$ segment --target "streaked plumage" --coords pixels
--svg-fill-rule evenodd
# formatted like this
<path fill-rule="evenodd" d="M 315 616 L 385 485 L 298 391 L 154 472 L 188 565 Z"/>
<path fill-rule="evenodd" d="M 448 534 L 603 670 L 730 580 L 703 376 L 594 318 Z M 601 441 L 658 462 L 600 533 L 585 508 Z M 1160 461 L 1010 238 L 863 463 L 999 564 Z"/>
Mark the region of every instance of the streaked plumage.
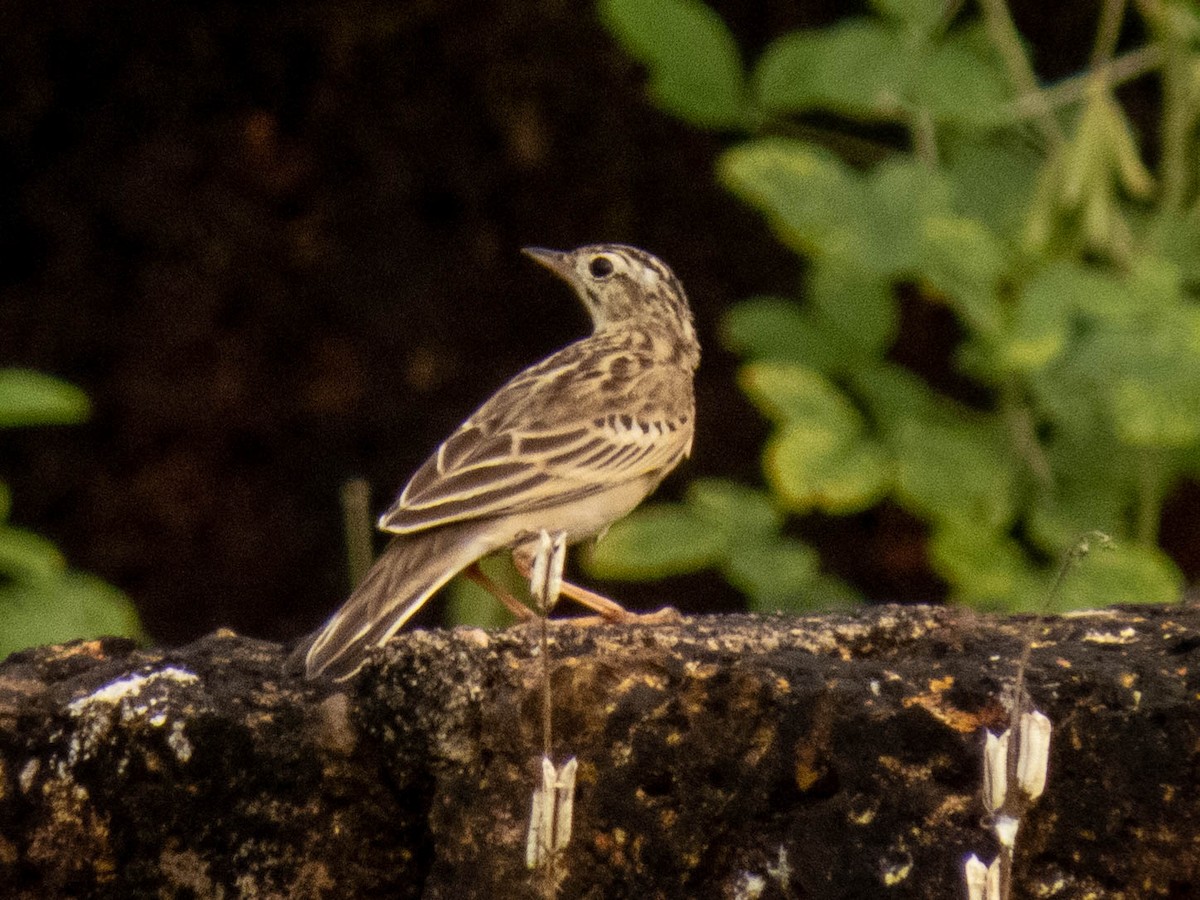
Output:
<path fill-rule="evenodd" d="M 516 559 L 528 561 L 541 530 L 565 532 L 569 544 L 593 537 L 633 509 L 691 450 L 694 422 L 693 373 L 699 361 L 699 348 L 685 294 L 676 277 L 656 257 L 630 246 L 601 244 L 565 253 L 528 248 L 527 253 L 572 285 L 593 318 L 594 334 L 566 347 L 514 377 L 467 419 L 414 474 L 394 504 L 379 518 L 379 528 L 397 535 L 352 595 L 307 647 L 304 664 L 309 677 L 350 678 L 361 666 L 368 650 L 385 642 L 447 581 L 491 552 L 512 547 Z M 589 603 L 586 592 L 565 583 L 563 592 Z"/>

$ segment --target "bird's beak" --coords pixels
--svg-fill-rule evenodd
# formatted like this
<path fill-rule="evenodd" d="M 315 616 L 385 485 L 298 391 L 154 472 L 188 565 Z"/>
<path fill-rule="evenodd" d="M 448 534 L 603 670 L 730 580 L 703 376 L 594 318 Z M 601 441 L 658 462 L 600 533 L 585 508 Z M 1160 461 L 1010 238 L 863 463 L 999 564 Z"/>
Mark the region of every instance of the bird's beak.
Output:
<path fill-rule="evenodd" d="M 526 247 L 521 250 L 527 256 L 568 282 L 572 281 L 574 272 L 571 254 L 537 247 Z"/>

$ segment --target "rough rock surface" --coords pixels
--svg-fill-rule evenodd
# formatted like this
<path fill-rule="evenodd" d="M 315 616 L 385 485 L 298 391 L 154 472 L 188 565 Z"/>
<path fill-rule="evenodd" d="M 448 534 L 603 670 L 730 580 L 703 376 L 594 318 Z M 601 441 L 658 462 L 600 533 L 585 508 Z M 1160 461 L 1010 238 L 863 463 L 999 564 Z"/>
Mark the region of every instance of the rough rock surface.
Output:
<path fill-rule="evenodd" d="M 410 632 L 397 638 L 349 686 L 313 685 L 280 673 L 284 649 L 222 631 L 178 650 L 138 650 L 123 641 L 97 641 L 26 651 L 0 665 L 0 895 L 7 897 L 109 896 L 522 898 L 546 896 L 547 883 L 524 868 L 526 827 L 542 750 L 542 664 L 535 630 L 524 626 L 496 634 L 470 629 Z M 962 896 L 961 861 L 971 851 L 989 860 L 995 852 L 978 799 L 983 729 L 1005 727 L 1005 702 L 1029 620 L 990 618 L 941 607 L 876 607 L 854 615 L 799 618 L 711 617 L 658 627 L 550 626 L 550 679 L 554 708 L 554 759 L 580 761 L 572 841 L 557 863 L 558 896 L 597 898 L 945 898 Z M 1028 679 L 1034 701 L 1053 721 L 1049 784 L 1019 830 L 1016 896 L 1070 898 L 1188 897 L 1200 881 L 1200 608 L 1179 606 L 1117 609 L 1050 619 L 1038 624 Z"/>

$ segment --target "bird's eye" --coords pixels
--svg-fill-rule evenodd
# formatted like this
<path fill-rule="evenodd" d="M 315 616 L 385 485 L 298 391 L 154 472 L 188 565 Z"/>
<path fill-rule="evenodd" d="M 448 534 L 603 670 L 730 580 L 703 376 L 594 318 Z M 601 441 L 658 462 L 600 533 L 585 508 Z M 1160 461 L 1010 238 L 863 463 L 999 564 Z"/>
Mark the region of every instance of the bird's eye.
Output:
<path fill-rule="evenodd" d="M 598 278 L 603 278 L 611 274 L 614 269 L 612 262 L 607 258 L 603 256 L 597 256 L 592 259 L 589 265 L 589 270 L 593 277 Z"/>

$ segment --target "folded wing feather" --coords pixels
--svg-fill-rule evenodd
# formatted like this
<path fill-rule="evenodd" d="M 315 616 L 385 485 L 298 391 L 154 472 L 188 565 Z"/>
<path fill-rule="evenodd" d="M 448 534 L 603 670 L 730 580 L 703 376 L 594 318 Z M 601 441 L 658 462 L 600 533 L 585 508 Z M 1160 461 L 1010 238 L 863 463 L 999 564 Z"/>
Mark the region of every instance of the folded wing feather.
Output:
<path fill-rule="evenodd" d="M 679 423 L 637 421 L 628 416 L 611 416 L 582 426 L 577 423 L 538 430 L 489 432 L 476 422 L 465 422 L 416 472 L 396 502 L 379 520 L 379 528 L 396 533 L 410 533 L 456 521 L 501 515 L 516 508 L 533 509 L 568 502 L 594 494 L 617 482 L 645 477 L 671 469 L 690 449 L 674 439 L 663 438 L 679 427 Z"/>

